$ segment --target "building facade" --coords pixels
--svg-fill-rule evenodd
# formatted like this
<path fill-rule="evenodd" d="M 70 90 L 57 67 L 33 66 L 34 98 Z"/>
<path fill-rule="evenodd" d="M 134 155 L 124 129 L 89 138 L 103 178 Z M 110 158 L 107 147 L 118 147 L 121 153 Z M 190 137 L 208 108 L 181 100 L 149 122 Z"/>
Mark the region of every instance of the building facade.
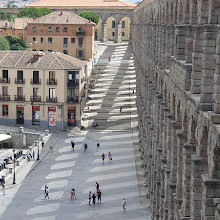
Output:
<path fill-rule="evenodd" d="M 42 128 L 55 127 L 60 130 L 65 130 L 69 126 L 81 126 L 81 113 L 85 104 L 87 93 L 87 82 L 89 79 L 92 68 L 92 62 L 82 61 L 70 56 L 57 52 L 48 53 L 29 51 L 0 51 L 0 105 L 0 123 L 10 125 L 23 125 L 31 128 L 32 126 Z"/>
<path fill-rule="evenodd" d="M 146 0 L 139 4 L 134 13 L 134 25 L 132 43 L 137 75 L 137 103 L 139 118 L 139 128 L 142 151 L 143 162 L 146 174 L 146 181 L 149 191 L 153 219 L 164 219 L 215 220 L 220 219 L 220 111 L 220 34 L 219 30 L 220 18 L 220 2 L 204 0 Z"/>
<path fill-rule="evenodd" d="M 64 53 L 82 60 L 88 60 L 92 59 L 93 55 L 94 41 L 94 23 L 83 18 L 71 12 L 61 11 L 57 11 L 50 14 L 43 16 L 39 18 L 33 19 L 29 22 L 24 30 L 25 40 L 30 43 L 32 50 L 37 51 L 47 51 L 52 52 L 52 51 Z"/>

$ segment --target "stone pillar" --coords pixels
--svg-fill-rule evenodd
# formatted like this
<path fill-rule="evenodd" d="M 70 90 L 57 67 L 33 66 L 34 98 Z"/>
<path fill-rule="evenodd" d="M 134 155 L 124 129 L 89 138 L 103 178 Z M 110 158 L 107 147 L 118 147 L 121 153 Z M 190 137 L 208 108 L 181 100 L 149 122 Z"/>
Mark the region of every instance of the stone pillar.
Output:
<path fill-rule="evenodd" d="M 176 26 L 175 33 L 175 38 L 176 42 L 175 47 L 175 53 L 174 55 L 177 60 L 185 60 L 185 50 L 186 34 L 186 26 L 181 25 L 177 25 L 179 26 Z"/>
<path fill-rule="evenodd" d="M 185 217 L 190 217 L 190 210 L 191 206 L 190 201 L 191 176 L 192 162 L 191 155 L 194 154 L 195 150 L 195 146 L 192 144 L 187 144 L 189 143 L 185 144 L 184 143 L 183 154 L 183 177 L 182 182 L 183 186 L 182 193 L 182 201 L 183 199 L 182 206 L 182 214 L 181 212 L 182 217 L 187 218 Z"/>
<path fill-rule="evenodd" d="M 216 60 L 216 46 L 217 30 L 215 26 L 205 26 L 203 38 L 203 50 L 202 67 L 201 90 L 201 100 L 200 98 L 201 106 L 201 110 L 207 111 L 211 111 L 212 109 L 213 100 L 214 82 L 214 75 Z"/>
<path fill-rule="evenodd" d="M 161 57 L 161 66 L 162 68 L 166 68 L 167 64 L 167 59 L 166 55 L 167 57 L 166 48 L 166 26 L 164 25 L 162 25 L 161 36 L 162 39 L 161 44 L 161 54 L 162 52 Z"/>
<path fill-rule="evenodd" d="M 186 63 L 192 63 L 193 46 L 194 32 L 195 28 L 192 26 L 187 26 L 186 33 L 186 43 L 185 47 L 186 53 Z"/>
<path fill-rule="evenodd" d="M 101 28 L 101 40 L 102 42 L 106 42 L 108 40 L 107 37 L 107 23 L 103 22 L 102 21 Z"/>
<path fill-rule="evenodd" d="M 201 82 L 202 62 L 203 44 L 202 38 L 203 31 L 203 27 L 199 26 L 197 26 L 195 30 L 193 45 L 192 64 L 193 64 L 192 68 L 191 81 L 191 93 L 196 94 L 200 94 L 201 92 Z"/>
<path fill-rule="evenodd" d="M 193 155 L 192 156 L 192 166 L 191 185 L 191 207 L 190 214 L 191 220 L 201 220 L 202 198 L 202 177 L 201 179 L 202 174 L 206 173 L 207 171 L 207 159 L 203 158 L 201 158 L 197 155 L 195 154 Z"/>
<path fill-rule="evenodd" d="M 216 57 L 217 55 L 216 67 L 214 75 L 214 95 L 213 93 L 214 99 L 214 113 L 216 114 L 220 114 L 220 31 L 217 38 L 216 47 Z"/>
<path fill-rule="evenodd" d="M 166 68 L 169 68 L 170 67 L 171 55 L 171 27 L 170 25 L 166 25 L 166 50 L 165 48 L 166 54 L 166 58 L 165 65 L 166 63 Z"/>
<path fill-rule="evenodd" d="M 173 25 L 171 25 L 170 34 L 170 50 L 171 56 L 174 56 L 175 40 L 175 26 Z"/>
<path fill-rule="evenodd" d="M 116 23 L 115 28 L 115 43 L 120 43 L 121 41 L 121 23 L 119 22 L 120 23 Z"/>
<path fill-rule="evenodd" d="M 129 37 L 129 41 L 132 42 L 132 34 L 134 30 L 133 29 L 133 23 L 130 23 L 130 28 Z"/>

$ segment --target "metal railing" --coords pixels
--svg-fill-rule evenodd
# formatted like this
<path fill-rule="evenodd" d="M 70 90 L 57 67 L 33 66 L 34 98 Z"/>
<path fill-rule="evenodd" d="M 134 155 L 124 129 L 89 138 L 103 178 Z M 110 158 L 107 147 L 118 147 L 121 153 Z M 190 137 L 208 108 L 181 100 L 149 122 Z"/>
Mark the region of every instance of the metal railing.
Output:
<path fill-rule="evenodd" d="M 30 101 L 33 102 L 41 102 L 41 96 L 30 96 Z"/>
<path fill-rule="evenodd" d="M 47 79 L 47 85 L 57 85 L 57 79 Z"/>
<path fill-rule="evenodd" d="M 57 102 L 57 97 L 52 97 L 54 98 L 48 97 L 46 97 L 46 102 L 50 102 L 55 103 Z"/>
<path fill-rule="evenodd" d="M 10 78 L 0 78 L 0 83 L 10 83 Z"/>
<path fill-rule="evenodd" d="M 36 80 L 31 79 L 30 82 L 32 84 L 41 84 L 41 79 L 34 79 Z"/>
<path fill-rule="evenodd" d="M 19 79 L 15 78 L 14 83 L 17 84 L 25 84 L 25 79 Z"/>
<path fill-rule="evenodd" d="M 14 100 L 17 101 L 25 101 L 25 96 L 23 95 L 14 95 Z"/>

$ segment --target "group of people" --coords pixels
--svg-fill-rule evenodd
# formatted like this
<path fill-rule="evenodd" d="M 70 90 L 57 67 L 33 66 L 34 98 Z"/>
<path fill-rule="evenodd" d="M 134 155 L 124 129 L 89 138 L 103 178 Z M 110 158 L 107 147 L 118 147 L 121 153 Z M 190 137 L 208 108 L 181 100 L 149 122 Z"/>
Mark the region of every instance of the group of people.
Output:
<path fill-rule="evenodd" d="M 108 153 L 108 159 L 110 163 L 112 160 L 112 155 L 110 151 Z M 101 157 L 102 157 L 103 164 L 104 164 L 105 156 L 105 154 L 104 151 Z"/>
<path fill-rule="evenodd" d="M 101 196 L 102 194 L 99 188 L 100 187 L 98 182 L 96 182 L 96 193 L 92 193 L 90 190 L 89 195 L 89 205 L 91 205 L 91 199 L 92 201 L 93 206 L 94 205 L 99 203 L 101 204 Z M 96 202 L 96 196 L 97 198 L 97 203 Z"/>
<path fill-rule="evenodd" d="M 27 155 L 27 160 L 30 161 L 31 159 L 35 160 L 35 153 L 33 149 L 32 153 L 30 150 L 29 153 Z"/>

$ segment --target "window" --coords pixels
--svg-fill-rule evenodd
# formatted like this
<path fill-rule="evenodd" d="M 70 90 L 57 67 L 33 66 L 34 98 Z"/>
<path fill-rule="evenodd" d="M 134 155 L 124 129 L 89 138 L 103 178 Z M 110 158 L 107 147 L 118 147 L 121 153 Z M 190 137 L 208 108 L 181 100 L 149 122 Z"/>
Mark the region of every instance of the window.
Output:
<path fill-rule="evenodd" d="M 115 36 L 115 32 L 112 32 L 112 36 Z"/>
<path fill-rule="evenodd" d="M 36 37 L 33 37 L 33 43 L 36 43 Z"/>
<path fill-rule="evenodd" d="M 41 41 L 42 44 L 44 41 L 43 37 L 42 36 L 40 41 Z"/>
<path fill-rule="evenodd" d="M 33 84 L 39 84 L 40 83 L 39 76 L 39 71 L 33 71 Z"/>
<path fill-rule="evenodd" d="M 125 28 L 125 21 L 122 21 L 122 28 Z"/>
<path fill-rule="evenodd" d="M 2 92 L 3 96 L 8 96 L 8 86 L 3 86 L 2 88 Z"/>
<path fill-rule="evenodd" d="M 17 72 L 17 81 L 19 82 L 23 82 L 23 71 L 19 70 Z"/>
<path fill-rule="evenodd" d="M 48 32 L 52 32 L 52 27 L 49 27 L 48 30 Z"/>
<path fill-rule="evenodd" d="M 2 115 L 4 116 L 8 116 L 8 105 L 2 105 Z"/>
<path fill-rule="evenodd" d="M 67 55 L 68 55 L 68 50 L 63 50 L 63 53 Z"/>
<path fill-rule="evenodd" d="M 83 38 L 79 38 L 78 41 L 78 45 L 79 47 L 83 47 Z"/>
<path fill-rule="evenodd" d="M 8 70 L 2 70 L 2 78 L 8 81 Z"/>
<path fill-rule="evenodd" d="M 115 28 L 115 21 L 112 21 L 112 28 Z"/>
<path fill-rule="evenodd" d="M 55 80 L 55 71 L 49 71 L 49 80 Z"/>
<path fill-rule="evenodd" d="M 56 29 L 56 32 L 60 32 L 60 28 L 58 26 Z"/>
<path fill-rule="evenodd" d="M 17 87 L 17 96 L 19 97 L 23 97 L 23 87 Z"/>
<path fill-rule="evenodd" d="M 74 44 L 75 42 L 75 38 L 71 38 L 71 43 Z"/>
<path fill-rule="evenodd" d="M 51 44 L 52 44 L 52 38 L 50 36 L 48 39 L 48 43 Z"/>
<path fill-rule="evenodd" d="M 64 27 L 63 32 L 68 32 L 68 28 Z"/>
<path fill-rule="evenodd" d="M 36 27 L 32 27 L 32 32 L 36 32 L 37 28 Z"/>
<path fill-rule="evenodd" d="M 55 88 L 50 88 L 49 91 L 49 98 L 51 99 L 56 98 L 55 95 Z"/>
<path fill-rule="evenodd" d="M 33 97 L 36 98 L 39 96 L 39 88 L 33 88 Z"/>
<path fill-rule="evenodd" d="M 52 50 L 48 50 L 48 52 L 52 52 Z"/>
<path fill-rule="evenodd" d="M 122 32 L 122 36 L 124 37 L 125 36 L 125 32 Z"/>
<path fill-rule="evenodd" d="M 81 59 L 83 58 L 83 51 L 82 50 L 78 50 L 78 58 L 82 58 Z"/>
<path fill-rule="evenodd" d="M 68 38 L 64 38 L 63 41 L 63 47 L 66 47 L 64 48 L 68 47 Z"/>

